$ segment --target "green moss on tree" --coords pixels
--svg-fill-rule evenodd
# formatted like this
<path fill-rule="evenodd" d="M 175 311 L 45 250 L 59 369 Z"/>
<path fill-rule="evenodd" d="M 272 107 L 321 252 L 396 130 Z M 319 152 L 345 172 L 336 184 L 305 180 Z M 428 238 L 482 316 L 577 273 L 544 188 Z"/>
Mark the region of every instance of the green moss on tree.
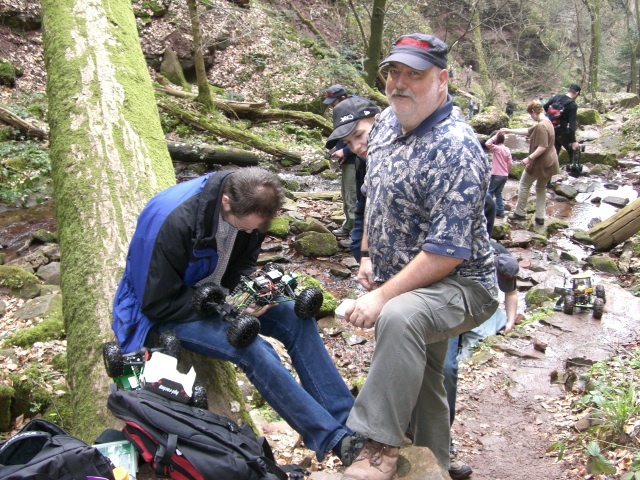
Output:
<path fill-rule="evenodd" d="M 11 408 L 12 400 L 15 395 L 15 389 L 8 385 L 0 385 L 0 431 L 4 432 L 9 430 L 11 423 L 12 419 L 11 414 Z"/>

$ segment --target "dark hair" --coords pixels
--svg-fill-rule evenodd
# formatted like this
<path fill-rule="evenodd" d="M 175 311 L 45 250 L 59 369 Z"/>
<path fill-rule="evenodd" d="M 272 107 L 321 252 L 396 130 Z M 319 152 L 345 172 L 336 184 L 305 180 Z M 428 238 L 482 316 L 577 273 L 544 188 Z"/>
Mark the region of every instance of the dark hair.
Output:
<path fill-rule="evenodd" d="M 495 143 L 498 144 L 503 144 L 505 140 L 505 135 L 501 132 L 500 132 L 496 134 Z"/>
<path fill-rule="evenodd" d="M 228 176 L 223 185 L 222 192 L 229 197 L 229 204 L 232 214 L 241 217 L 255 214 L 269 220 L 274 219 L 284 202 L 284 191 L 279 177 L 275 174 L 258 167 L 250 167 L 237 170 Z"/>

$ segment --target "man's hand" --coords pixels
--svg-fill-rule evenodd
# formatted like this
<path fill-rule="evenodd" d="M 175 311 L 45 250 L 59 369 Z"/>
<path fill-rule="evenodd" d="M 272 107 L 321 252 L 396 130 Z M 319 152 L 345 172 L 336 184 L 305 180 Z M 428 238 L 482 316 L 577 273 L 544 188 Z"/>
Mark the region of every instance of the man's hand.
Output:
<path fill-rule="evenodd" d="M 368 257 L 361 257 L 360 266 L 357 277 L 357 281 L 366 289 L 369 291 L 373 290 L 376 286 L 376 285 L 373 279 L 372 266 L 371 259 Z"/>
<path fill-rule="evenodd" d="M 345 311 L 345 319 L 350 323 L 357 327 L 365 328 L 369 328 L 373 327 L 386 301 L 382 295 L 380 290 L 374 290 L 357 299 L 355 303 Z"/>
<path fill-rule="evenodd" d="M 337 149 L 331 156 L 331 158 L 336 159 L 340 165 L 344 160 L 344 153 L 343 149 Z"/>
<path fill-rule="evenodd" d="M 573 151 L 574 149 L 574 151 L 579 149 L 580 148 L 580 144 L 578 142 L 574 142 L 571 144 Z"/>
<path fill-rule="evenodd" d="M 513 331 L 515 324 L 515 318 L 508 320 L 505 326 L 499 333 L 506 335 Z"/>
<path fill-rule="evenodd" d="M 245 313 L 258 317 L 265 313 L 266 311 L 275 305 L 276 304 L 270 304 L 262 306 L 259 306 L 255 304 L 250 304 L 252 305 L 248 305 L 244 310 L 244 314 Z"/>

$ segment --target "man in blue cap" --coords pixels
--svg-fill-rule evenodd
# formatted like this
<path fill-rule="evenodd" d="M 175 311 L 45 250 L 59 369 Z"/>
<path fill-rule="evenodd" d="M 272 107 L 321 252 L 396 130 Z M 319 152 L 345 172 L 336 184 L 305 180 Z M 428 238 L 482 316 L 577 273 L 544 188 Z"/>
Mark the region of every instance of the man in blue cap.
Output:
<path fill-rule="evenodd" d="M 488 160 L 474 134 L 462 116 L 453 109 L 453 101 L 447 90 L 447 45 L 434 36 L 417 33 L 401 36 L 393 45 L 389 56 L 379 64 L 387 80 L 386 94 L 391 106 L 380 114 L 370 131 L 367 154 L 365 229 L 358 280 L 369 292 L 357 300 L 346 312 L 345 319 L 355 326 L 376 329 L 376 347 L 368 377 L 346 423 L 356 434 L 345 437 L 341 443 L 340 456 L 345 465 L 344 480 L 391 480 L 396 472 L 400 445 L 410 424 L 415 445 L 429 447 L 443 466 L 449 469 L 449 410 L 443 382 L 443 366 L 449 338 L 476 327 L 492 316 L 498 306 L 495 273 L 483 209 L 490 173 Z"/>

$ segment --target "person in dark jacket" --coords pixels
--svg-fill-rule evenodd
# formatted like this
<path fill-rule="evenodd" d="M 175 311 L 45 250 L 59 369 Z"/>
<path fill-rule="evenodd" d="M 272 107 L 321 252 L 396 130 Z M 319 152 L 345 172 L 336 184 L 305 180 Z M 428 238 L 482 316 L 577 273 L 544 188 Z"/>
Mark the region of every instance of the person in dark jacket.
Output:
<path fill-rule="evenodd" d="M 191 306 L 191 299 L 198 284 L 212 282 L 230 291 L 239 283 L 240 277 L 254 271 L 266 229 L 283 204 L 284 193 L 278 176 L 257 167 L 214 173 L 167 188 L 152 198 L 141 213 L 129 249 L 124 272 L 115 296 L 112 327 L 124 353 L 135 351 L 148 342 L 150 334 L 173 329 L 185 348 L 206 356 L 230 361 L 240 367 L 264 398 L 284 420 L 301 435 L 307 448 L 315 451 L 320 460 L 339 445 L 343 436 L 353 433 L 344 425 L 353 404 L 353 397 L 335 367 L 321 339 L 315 322 L 298 318 L 295 314 L 292 302 L 283 302 L 257 312 L 261 326 L 261 334 L 275 338 L 284 344 L 300 380 L 301 386 L 283 365 L 271 344 L 260 336 L 246 348 L 235 348 L 225 339 L 229 324 L 215 315 L 202 319 Z"/>
<path fill-rule="evenodd" d="M 581 90 L 580 86 L 574 83 L 570 85 L 566 94 L 560 94 L 553 96 L 545 103 L 541 102 L 546 113 L 548 113 L 550 107 L 558 102 L 563 105 L 563 110 L 557 123 L 554 127 L 555 135 L 555 146 L 556 152 L 559 156 L 561 147 L 565 148 L 570 160 L 574 150 L 577 150 L 580 146 L 576 139 L 577 119 L 577 111 L 578 107 L 575 101 L 580 94 Z"/>

